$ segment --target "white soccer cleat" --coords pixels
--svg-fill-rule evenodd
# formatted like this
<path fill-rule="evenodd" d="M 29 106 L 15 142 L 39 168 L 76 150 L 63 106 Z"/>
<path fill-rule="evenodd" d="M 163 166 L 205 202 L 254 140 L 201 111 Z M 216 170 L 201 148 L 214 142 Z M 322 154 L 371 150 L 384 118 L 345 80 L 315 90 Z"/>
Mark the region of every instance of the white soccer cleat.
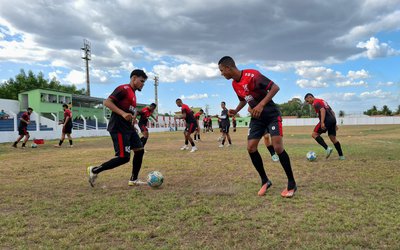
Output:
<path fill-rule="evenodd" d="M 189 148 L 189 146 L 187 145 L 185 145 L 183 146 L 179 149 L 183 151 L 184 150 L 188 150 Z"/>
<path fill-rule="evenodd" d="M 333 151 L 333 149 L 329 147 L 326 149 L 326 159 L 328 159 Z"/>
<path fill-rule="evenodd" d="M 87 169 L 88 176 L 89 176 L 88 180 L 91 186 L 94 187 L 94 183 L 97 177 L 97 174 L 93 173 L 92 171 L 94 167 L 95 166 L 89 166 Z"/>
<path fill-rule="evenodd" d="M 195 146 L 193 146 L 190 152 L 191 153 L 192 153 L 198 150 L 199 149 Z"/>
<path fill-rule="evenodd" d="M 134 186 L 147 185 L 147 183 L 138 179 L 134 180 L 129 180 L 128 185 L 130 186 Z"/>
<path fill-rule="evenodd" d="M 232 146 L 232 144 L 227 144 L 226 147 L 228 147 Z"/>
<path fill-rule="evenodd" d="M 222 148 L 225 146 L 222 144 L 221 144 L 217 147 Z"/>
<path fill-rule="evenodd" d="M 272 161 L 275 162 L 279 162 L 280 160 L 278 155 L 276 154 L 275 154 L 271 156 Z"/>

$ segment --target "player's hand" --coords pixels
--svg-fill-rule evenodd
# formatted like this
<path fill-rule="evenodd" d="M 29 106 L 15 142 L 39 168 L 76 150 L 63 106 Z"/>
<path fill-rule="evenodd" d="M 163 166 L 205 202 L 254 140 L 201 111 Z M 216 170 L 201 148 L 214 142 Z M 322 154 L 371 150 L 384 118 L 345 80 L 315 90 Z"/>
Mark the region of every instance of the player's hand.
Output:
<path fill-rule="evenodd" d="M 336 127 L 335 125 L 336 131 L 340 128 L 336 125 Z"/>
<path fill-rule="evenodd" d="M 326 129 L 325 123 L 321 123 L 321 127 L 323 130 L 327 130 Z"/>
<path fill-rule="evenodd" d="M 127 121 L 131 121 L 133 116 L 131 113 L 125 113 L 121 116 Z"/>
<path fill-rule="evenodd" d="M 231 116 L 235 116 L 237 114 L 236 110 L 232 109 L 229 109 L 228 111 L 228 115 Z"/>
<path fill-rule="evenodd" d="M 252 115 L 252 117 L 257 118 L 259 118 L 264 108 L 262 105 L 258 104 L 257 106 L 253 108 L 251 113 Z"/>

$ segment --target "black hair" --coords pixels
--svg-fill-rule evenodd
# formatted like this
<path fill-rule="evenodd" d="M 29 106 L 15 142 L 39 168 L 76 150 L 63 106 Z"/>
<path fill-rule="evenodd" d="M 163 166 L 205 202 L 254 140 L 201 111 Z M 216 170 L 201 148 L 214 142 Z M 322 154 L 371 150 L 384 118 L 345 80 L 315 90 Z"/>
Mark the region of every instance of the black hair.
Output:
<path fill-rule="evenodd" d="M 204 112 L 203 109 L 201 109 L 198 111 Z"/>
<path fill-rule="evenodd" d="M 232 57 L 228 56 L 225 56 L 223 57 L 219 60 L 218 65 L 222 65 L 230 67 L 236 67 L 235 61 L 234 61 Z"/>
<path fill-rule="evenodd" d="M 305 99 L 310 96 L 313 97 L 314 97 L 313 94 L 309 93 L 307 93 L 304 98 Z"/>
<path fill-rule="evenodd" d="M 151 103 L 150 106 L 156 107 L 157 105 L 155 103 Z"/>
<path fill-rule="evenodd" d="M 62 107 L 68 108 L 68 105 L 67 104 L 63 104 Z"/>
<path fill-rule="evenodd" d="M 226 105 L 225 101 L 222 101 L 221 104 L 224 103 L 222 104 Z"/>
<path fill-rule="evenodd" d="M 144 71 L 139 69 L 136 69 L 132 71 L 130 75 L 130 78 L 134 77 L 132 76 L 143 77 L 145 79 L 149 78 L 148 77 Z"/>
<path fill-rule="evenodd" d="M 175 100 L 177 101 L 175 102 L 181 101 L 183 101 L 179 98 Z"/>
<path fill-rule="evenodd" d="M 27 111 L 31 110 L 32 111 L 34 110 L 30 107 L 29 108 L 28 106 Z"/>

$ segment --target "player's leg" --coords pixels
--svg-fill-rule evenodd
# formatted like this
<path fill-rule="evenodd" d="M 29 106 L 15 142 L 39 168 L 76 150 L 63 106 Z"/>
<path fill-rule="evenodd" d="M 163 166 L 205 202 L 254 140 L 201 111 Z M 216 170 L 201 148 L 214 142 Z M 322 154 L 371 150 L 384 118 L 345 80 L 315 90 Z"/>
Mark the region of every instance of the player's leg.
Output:
<path fill-rule="evenodd" d="M 194 152 L 198 150 L 192 138 L 191 139 L 191 134 L 195 132 L 197 128 L 197 127 L 196 123 L 191 123 L 189 127 L 189 129 L 187 133 L 187 138 L 190 143 L 192 147 L 191 151 L 189 152 Z"/>
<path fill-rule="evenodd" d="M 325 149 L 326 154 L 326 158 L 328 158 L 332 152 L 333 150 L 332 148 L 328 147 L 324 140 L 321 136 L 321 134 L 326 132 L 327 130 L 322 129 L 321 126 L 320 122 L 319 122 L 314 129 L 312 136 L 317 142 L 320 145 Z"/>
<path fill-rule="evenodd" d="M 62 146 L 64 139 L 65 141 L 65 130 L 63 129 L 61 137 L 57 146 L 56 144 L 55 147 L 61 147 L 61 144 Z"/>
<path fill-rule="evenodd" d="M 228 143 L 230 144 L 228 144 L 229 146 L 232 145 L 231 136 L 230 138 L 229 130 L 229 126 L 226 134 L 226 138 L 228 139 Z"/>
<path fill-rule="evenodd" d="M 144 127 L 146 128 L 142 130 L 142 135 L 143 135 L 140 139 L 142 143 L 143 147 L 145 146 L 149 137 L 149 133 L 147 127 Z"/>
<path fill-rule="evenodd" d="M 264 143 L 270 153 L 271 156 L 275 155 L 275 151 L 271 141 L 271 138 L 269 133 L 268 133 L 264 135 Z"/>
<path fill-rule="evenodd" d="M 23 135 L 19 135 L 17 139 L 13 144 L 12 146 L 16 148 L 17 148 L 17 145 L 20 140 L 25 136 Z"/>
<path fill-rule="evenodd" d="M 332 124 L 330 124 L 330 127 L 328 129 L 328 135 L 331 141 L 334 145 L 338 153 L 339 157 L 340 160 L 344 160 L 345 158 L 343 154 L 343 153 L 340 142 L 337 140 L 336 136 L 336 132 L 337 126 L 336 128 L 336 123 Z"/>
<path fill-rule="evenodd" d="M 67 135 L 69 142 L 70 147 L 73 147 L 73 142 L 72 138 L 71 133 L 67 133 L 66 135 Z"/>
<path fill-rule="evenodd" d="M 26 128 L 24 132 L 25 134 L 25 138 L 23 142 L 21 147 L 24 148 L 25 148 L 26 142 L 29 140 L 30 136 L 29 131 L 28 133 Z"/>
<path fill-rule="evenodd" d="M 98 174 L 104 171 L 109 170 L 129 162 L 130 158 L 130 134 L 125 134 L 117 132 L 110 133 L 113 142 L 115 153 L 115 157 L 104 163 L 98 166 L 92 166 L 88 167 L 89 182 L 93 188 L 94 182 Z"/>
<path fill-rule="evenodd" d="M 144 182 L 139 180 L 138 178 L 139 174 L 142 164 L 144 153 L 144 149 L 140 139 L 137 133 L 133 132 L 130 137 L 130 146 L 134 152 L 134 154 L 132 164 L 132 174 L 130 179 L 128 183 L 128 185 L 132 186 L 133 185 L 140 185 L 147 184 Z"/>

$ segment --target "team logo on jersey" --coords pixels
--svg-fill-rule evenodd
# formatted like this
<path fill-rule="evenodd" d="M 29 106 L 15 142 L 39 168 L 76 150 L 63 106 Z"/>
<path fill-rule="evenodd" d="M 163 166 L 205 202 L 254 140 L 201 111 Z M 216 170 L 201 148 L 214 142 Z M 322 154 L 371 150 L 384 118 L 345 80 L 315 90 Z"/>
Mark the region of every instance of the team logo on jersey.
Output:
<path fill-rule="evenodd" d="M 132 150 L 130 150 L 130 146 L 125 146 L 125 152 L 129 152 L 128 153 Z"/>
<path fill-rule="evenodd" d="M 274 130 L 277 128 L 274 126 L 273 125 L 271 129 Z"/>
<path fill-rule="evenodd" d="M 136 108 L 131 105 L 130 104 L 129 111 L 134 114 L 136 112 Z"/>
<path fill-rule="evenodd" d="M 244 86 L 243 84 L 243 90 L 244 88 L 245 92 L 249 92 L 248 85 L 249 84 L 245 84 Z"/>
<path fill-rule="evenodd" d="M 252 95 L 248 95 L 243 98 L 246 100 L 247 104 L 248 103 L 254 100 L 253 96 Z"/>

